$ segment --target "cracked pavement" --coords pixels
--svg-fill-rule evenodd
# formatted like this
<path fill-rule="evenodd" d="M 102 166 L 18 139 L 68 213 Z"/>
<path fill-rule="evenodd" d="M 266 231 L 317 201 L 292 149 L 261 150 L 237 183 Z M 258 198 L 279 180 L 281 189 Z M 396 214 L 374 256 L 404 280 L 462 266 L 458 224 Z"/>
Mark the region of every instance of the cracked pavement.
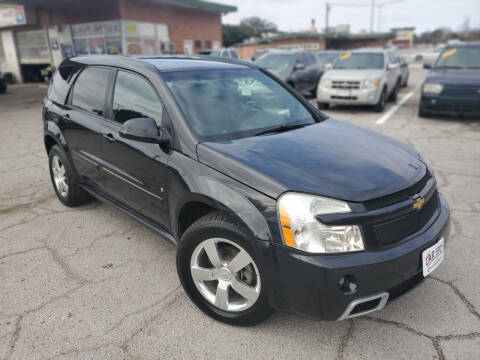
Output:
<path fill-rule="evenodd" d="M 46 88 L 40 84 L 10 86 L 7 94 L 0 96 L 0 245 L 0 359 L 149 359 L 170 358 L 289 359 L 293 358 L 348 359 L 480 359 L 480 267 L 478 244 L 480 205 L 480 119 L 417 118 L 418 90 L 382 127 L 374 123 L 381 115 L 362 108 L 333 108 L 326 112 L 334 117 L 399 138 L 413 145 L 430 163 L 436 174 L 440 190 L 448 199 L 452 212 L 452 235 L 447 245 L 444 263 L 421 285 L 376 313 L 344 322 L 325 322 L 302 318 L 289 313 L 276 313 L 263 324 L 250 328 L 236 328 L 213 321 L 195 308 L 182 289 L 176 273 L 174 246 L 131 218 L 97 201 L 76 209 L 65 208 L 56 198 L 50 182 L 42 138 L 41 101 Z M 400 97 L 421 85 L 426 72 L 420 69 L 411 69 L 410 86 L 402 91 Z"/>

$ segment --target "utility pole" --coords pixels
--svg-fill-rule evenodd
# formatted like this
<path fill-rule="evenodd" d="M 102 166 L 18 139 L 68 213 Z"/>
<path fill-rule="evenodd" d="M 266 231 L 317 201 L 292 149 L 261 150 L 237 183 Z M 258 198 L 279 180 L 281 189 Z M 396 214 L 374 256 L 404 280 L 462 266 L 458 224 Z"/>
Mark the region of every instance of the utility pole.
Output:
<path fill-rule="evenodd" d="M 373 33 L 374 29 L 374 16 L 375 4 L 375 0 L 372 0 L 371 3 L 371 8 L 370 25 L 370 33 Z"/>
<path fill-rule="evenodd" d="M 329 19 L 330 6 L 329 2 L 326 2 L 325 23 L 325 34 L 328 35 Z"/>

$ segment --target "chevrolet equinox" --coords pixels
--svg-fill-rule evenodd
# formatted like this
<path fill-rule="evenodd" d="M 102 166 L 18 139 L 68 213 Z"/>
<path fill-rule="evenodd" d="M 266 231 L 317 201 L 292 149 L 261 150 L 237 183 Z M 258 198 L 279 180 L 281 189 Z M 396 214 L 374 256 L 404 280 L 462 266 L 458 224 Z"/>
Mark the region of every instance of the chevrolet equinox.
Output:
<path fill-rule="evenodd" d="M 93 196 L 130 215 L 177 245 L 177 271 L 185 291 L 198 308 L 214 318 L 234 325 L 252 325 L 265 320 L 275 308 L 326 320 L 341 320 L 380 310 L 390 301 L 422 282 L 443 260 L 445 242 L 449 235 L 449 208 L 443 196 L 438 192 L 434 173 L 414 149 L 401 141 L 326 117 L 288 85 L 252 64 L 232 60 L 172 57 L 140 58 L 106 55 L 74 58 L 63 62 L 51 81 L 43 107 L 44 140 L 53 187 L 60 201 L 67 206 L 79 206 Z"/>

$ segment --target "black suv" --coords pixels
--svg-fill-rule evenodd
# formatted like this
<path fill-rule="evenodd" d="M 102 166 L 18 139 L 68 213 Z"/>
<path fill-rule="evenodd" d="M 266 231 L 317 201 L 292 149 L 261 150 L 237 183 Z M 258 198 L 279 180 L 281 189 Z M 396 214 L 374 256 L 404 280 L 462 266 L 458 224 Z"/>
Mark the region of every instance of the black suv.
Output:
<path fill-rule="evenodd" d="M 421 100 L 419 106 L 419 117 L 427 117 L 434 114 L 449 115 L 455 115 L 480 116 L 480 42 L 474 43 L 464 43 L 448 45 L 442 51 L 432 68 L 432 64 L 424 64 L 424 67 L 431 70 L 427 76 L 422 88 Z"/>
<path fill-rule="evenodd" d="M 449 234 L 449 207 L 437 190 L 435 176 L 416 151 L 400 141 L 326 117 L 295 91 L 254 65 L 231 60 L 196 58 L 131 58 L 119 56 L 91 56 L 65 60 L 55 74 L 43 104 L 44 138 L 53 186 L 61 202 L 68 206 L 82 205 L 92 195 L 130 215 L 177 245 L 177 270 L 186 292 L 198 307 L 216 319 L 236 325 L 250 325 L 262 321 L 276 308 L 328 320 L 341 320 L 381 309 L 386 303 L 421 282 L 443 260 L 443 248 Z"/>
<path fill-rule="evenodd" d="M 275 50 L 264 54 L 255 60 L 255 65 L 268 71 L 276 76 L 283 81 L 287 83 L 296 90 L 303 94 L 316 96 L 317 87 L 323 73 L 323 66 L 311 52 L 303 51 Z"/>

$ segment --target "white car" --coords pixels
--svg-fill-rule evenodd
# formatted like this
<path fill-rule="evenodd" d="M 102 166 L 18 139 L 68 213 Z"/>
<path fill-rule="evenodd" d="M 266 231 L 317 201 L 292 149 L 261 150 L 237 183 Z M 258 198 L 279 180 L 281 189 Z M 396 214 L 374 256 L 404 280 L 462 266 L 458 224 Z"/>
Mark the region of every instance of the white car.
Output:
<path fill-rule="evenodd" d="M 319 108 L 327 109 L 330 104 L 351 105 L 373 105 L 376 111 L 381 112 L 384 110 L 387 100 L 395 101 L 399 90 L 402 84 L 400 65 L 397 57 L 391 49 L 360 49 L 341 53 L 333 65 L 332 69 L 327 71 L 322 77 L 318 85 L 317 92 L 317 101 Z"/>

